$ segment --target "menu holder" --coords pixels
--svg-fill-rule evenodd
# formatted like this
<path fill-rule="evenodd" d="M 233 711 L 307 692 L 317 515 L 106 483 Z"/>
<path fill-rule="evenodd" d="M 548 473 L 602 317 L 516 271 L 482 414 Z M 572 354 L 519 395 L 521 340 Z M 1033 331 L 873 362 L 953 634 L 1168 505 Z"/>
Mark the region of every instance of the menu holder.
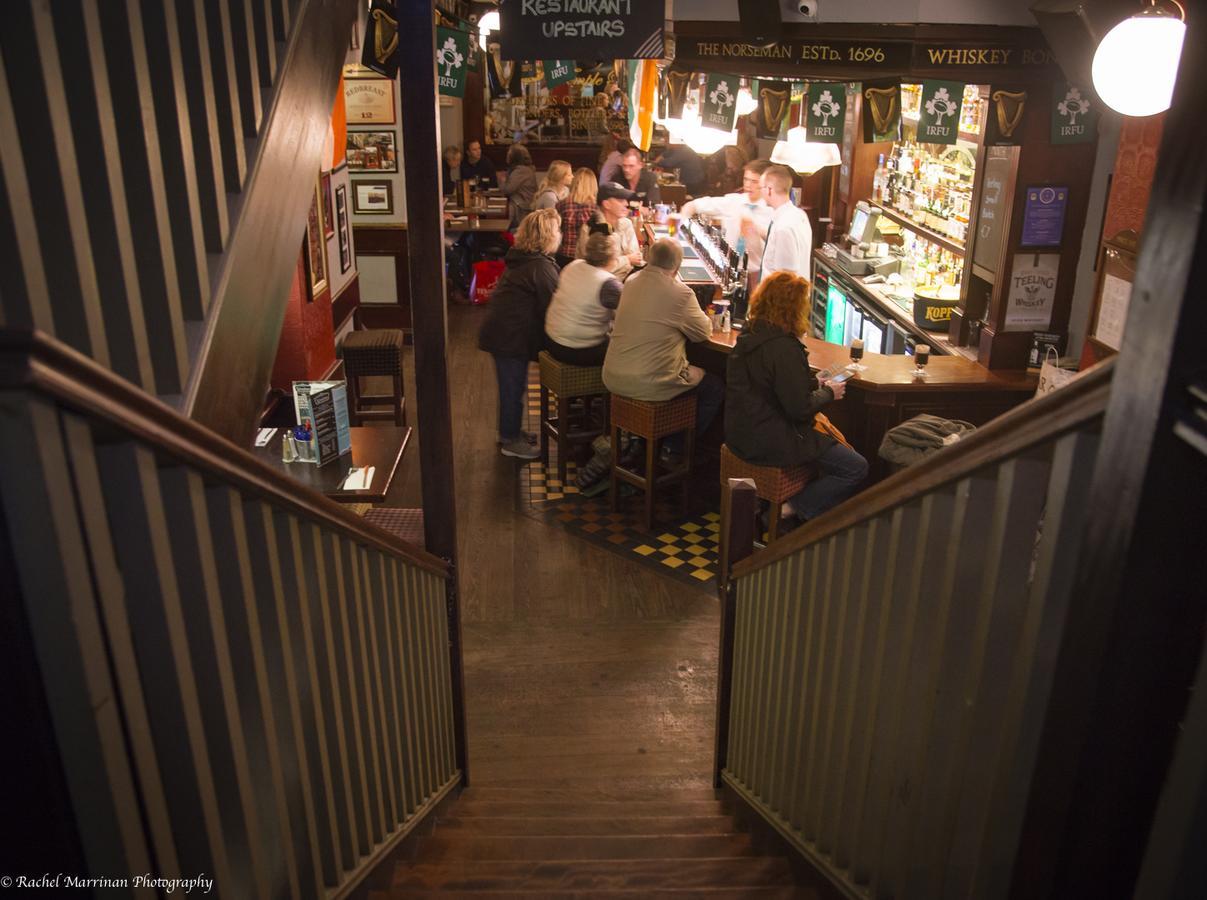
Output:
<path fill-rule="evenodd" d="M 327 382 L 293 382 L 295 410 L 299 424 L 310 423 L 312 459 L 303 460 L 321 466 L 327 464 L 351 451 L 350 429 L 345 381 Z"/>

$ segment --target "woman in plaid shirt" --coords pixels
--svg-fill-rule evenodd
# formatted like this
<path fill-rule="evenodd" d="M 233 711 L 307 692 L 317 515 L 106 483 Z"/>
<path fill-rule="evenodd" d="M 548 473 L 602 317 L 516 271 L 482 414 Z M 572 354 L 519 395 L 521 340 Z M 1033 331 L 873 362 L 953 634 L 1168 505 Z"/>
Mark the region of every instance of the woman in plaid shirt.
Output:
<path fill-rule="evenodd" d="M 597 208 L 597 197 L 598 183 L 594 170 L 581 166 L 575 173 L 571 182 L 569 195 L 555 206 L 562 220 L 562 242 L 555 256 L 558 266 L 563 268 L 576 258 L 578 245 L 580 227 L 589 221 Z"/>

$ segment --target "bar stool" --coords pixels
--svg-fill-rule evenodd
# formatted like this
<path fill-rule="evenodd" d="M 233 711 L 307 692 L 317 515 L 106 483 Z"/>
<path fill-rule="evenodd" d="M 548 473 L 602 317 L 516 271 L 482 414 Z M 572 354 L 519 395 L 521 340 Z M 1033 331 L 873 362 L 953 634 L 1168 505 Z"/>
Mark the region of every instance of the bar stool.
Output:
<path fill-rule="evenodd" d="M 641 489 L 645 493 L 643 519 L 646 531 L 652 529 L 656 489 L 679 482 L 682 486 L 683 509 L 686 516 L 688 505 L 689 477 L 694 447 L 697 399 L 693 391 L 666 401 L 656 402 L 644 401 L 613 395 L 611 401 L 611 446 L 612 452 L 610 502 L 614 511 L 618 505 L 620 480 Z M 685 432 L 684 459 L 682 465 L 659 476 L 655 469 L 656 445 L 659 439 L 679 432 Z M 620 465 L 620 433 L 621 429 L 646 440 L 645 476 Z"/>
<path fill-rule="evenodd" d="M 720 484 L 725 485 L 730 478 L 747 478 L 754 481 L 758 498 L 770 502 L 768 537 L 770 542 L 777 540 L 781 504 L 800 492 L 813 477 L 813 467 L 809 465 L 782 467 L 757 465 L 743 460 L 731 452 L 726 444 L 721 446 Z"/>
<path fill-rule="evenodd" d="M 425 547 L 424 518 L 422 509 L 376 507 L 366 511 L 363 518 L 368 522 L 393 534 L 403 540 L 421 548 Z"/>
<path fill-rule="evenodd" d="M 558 473 L 563 485 L 567 477 L 567 461 L 571 444 L 588 442 L 606 431 L 608 416 L 608 392 L 602 381 L 602 367 L 581 367 L 562 363 L 545 351 L 541 351 L 538 358 L 540 374 L 540 446 L 542 463 L 549 463 L 549 441 L 551 437 L 556 441 L 558 456 Z M 582 399 L 585 407 L 583 428 L 573 430 L 570 420 L 570 404 L 573 399 Z M 592 428 L 590 422 L 590 405 L 593 397 L 603 397 L 604 409 L 598 428 Z M 556 415 L 550 416 L 550 393 L 556 395 Z"/>
<path fill-rule="evenodd" d="M 349 420 L 352 425 L 358 425 L 365 419 L 392 419 L 396 425 L 406 425 L 401 362 L 404 334 L 400 329 L 367 329 L 351 331 L 342 341 L 342 352 L 348 389 Z M 360 379 L 374 376 L 392 378 L 393 392 L 385 394 L 362 393 Z M 391 408 L 387 410 L 365 408 L 389 404 Z"/>

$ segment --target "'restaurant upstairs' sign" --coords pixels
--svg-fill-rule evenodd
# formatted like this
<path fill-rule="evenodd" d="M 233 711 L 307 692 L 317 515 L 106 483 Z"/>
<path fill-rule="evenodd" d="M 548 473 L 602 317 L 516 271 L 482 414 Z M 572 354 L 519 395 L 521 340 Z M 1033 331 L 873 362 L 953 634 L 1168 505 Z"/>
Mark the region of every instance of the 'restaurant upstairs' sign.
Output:
<path fill-rule="evenodd" d="M 664 26 L 665 4 L 659 0 L 502 0 L 500 7 L 500 36 L 502 58 L 509 59 L 573 58 L 578 60 L 660 58 L 664 55 Z"/>

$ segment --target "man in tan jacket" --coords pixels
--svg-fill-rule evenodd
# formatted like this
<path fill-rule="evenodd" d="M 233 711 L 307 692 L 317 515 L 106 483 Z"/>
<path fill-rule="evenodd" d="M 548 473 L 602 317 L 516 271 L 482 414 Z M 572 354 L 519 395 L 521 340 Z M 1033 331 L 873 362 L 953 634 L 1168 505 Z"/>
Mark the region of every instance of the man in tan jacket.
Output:
<path fill-rule="evenodd" d="M 692 390 L 697 392 L 697 434 L 702 434 L 719 410 L 724 394 L 724 381 L 688 363 L 686 355 L 686 340 L 703 341 L 711 336 L 711 324 L 691 289 L 676 276 L 683 258 L 679 243 L 662 238 L 650 247 L 648 266 L 624 283 L 603 368 L 603 380 L 610 392 L 629 398 L 650 401 L 665 401 Z M 682 435 L 676 435 L 666 443 L 676 453 L 682 447 Z"/>

